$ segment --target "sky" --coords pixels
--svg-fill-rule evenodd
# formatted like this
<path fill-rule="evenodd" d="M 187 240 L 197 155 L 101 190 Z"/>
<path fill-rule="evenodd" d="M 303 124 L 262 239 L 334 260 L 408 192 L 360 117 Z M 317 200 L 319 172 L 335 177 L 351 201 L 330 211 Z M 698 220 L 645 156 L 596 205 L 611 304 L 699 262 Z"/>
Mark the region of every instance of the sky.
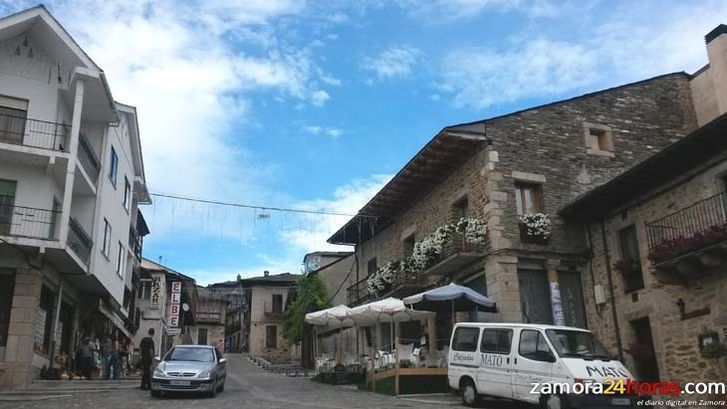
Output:
<path fill-rule="evenodd" d="M 570 0 L 327 0 L 47 0 L 45 5 L 96 63 L 105 70 L 114 98 L 138 109 L 147 182 L 151 192 L 237 203 L 354 214 L 430 139 L 444 126 L 477 120 L 678 70 L 692 73 L 707 63 L 704 35 L 720 23 L 727 23 L 727 2 L 719 0 L 692 2 L 661 0 L 626 1 Z M 321 216 L 217 206 L 154 197 L 154 204 L 141 208 L 151 229 L 144 246 L 144 256 L 194 277 L 202 284 L 256 275 L 300 271 L 304 254 L 318 250 L 347 250 L 327 244 L 325 240 L 348 220 L 348 216 Z M 0 15 L 34 6 L 35 2 L 0 0 Z"/>

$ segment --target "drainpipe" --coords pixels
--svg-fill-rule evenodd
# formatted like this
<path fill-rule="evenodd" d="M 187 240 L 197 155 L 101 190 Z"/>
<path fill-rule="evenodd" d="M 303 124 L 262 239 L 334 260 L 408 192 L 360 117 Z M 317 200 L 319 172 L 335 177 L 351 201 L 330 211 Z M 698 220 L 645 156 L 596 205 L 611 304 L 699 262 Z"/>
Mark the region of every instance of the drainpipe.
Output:
<path fill-rule="evenodd" d="M 609 248 L 605 228 L 605 224 L 603 220 L 600 221 L 604 252 L 606 263 L 605 268 L 606 266 L 607 277 L 611 299 L 611 309 L 613 321 L 614 321 L 618 353 L 619 360 L 623 362 L 623 344 L 622 346 L 620 328 L 615 303 L 615 294 L 612 277 L 610 249 Z"/>

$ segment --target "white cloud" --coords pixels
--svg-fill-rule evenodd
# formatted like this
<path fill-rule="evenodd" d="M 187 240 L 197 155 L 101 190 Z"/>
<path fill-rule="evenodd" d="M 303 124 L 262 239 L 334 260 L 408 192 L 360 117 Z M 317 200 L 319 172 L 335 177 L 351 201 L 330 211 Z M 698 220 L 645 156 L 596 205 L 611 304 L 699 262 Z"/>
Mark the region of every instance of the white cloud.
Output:
<path fill-rule="evenodd" d="M 666 9 L 655 7 L 653 2 L 633 3 L 613 11 L 606 24 L 598 25 L 590 32 L 580 33 L 578 42 L 556 40 L 544 35 L 523 37 L 505 42 L 504 48 L 464 47 L 451 52 L 443 59 L 442 80 L 430 84 L 434 90 L 450 94 L 455 107 L 467 106 L 477 109 L 534 97 L 556 97 L 576 91 L 604 88 L 676 71 L 693 72 L 707 62 L 703 36 L 723 20 L 727 14 L 727 3 L 712 1 Z"/>
<path fill-rule="evenodd" d="M 314 135 L 326 135 L 335 138 L 342 136 L 344 132 L 342 129 L 334 127 L 327 127 L 314 125 L 303 126 L 303 130 L 308 133 Z"/>
<path fill-rule="evenodd" d="M 418 61 L 422 53 L 419 49 L 411 47 L 400 47 L 394 46 L 384 51 L 376 57 L 365 57 L 362 63 L 362 68 L 375 74 L 379 80 L 406 77 L 412 74 L 414 67 Z"/>
<path fill-rule="evenodd" d="M 415 17 L 427 23 L 436 24 L 444 22 L 448 23 L 457 20 L 474 18 L 486 12 L 506 12 L 515 11 L 533 18 L 542 17 L 555 17 L 565 5 L 556 6 L 552 1 L 546 0 L 433 0 L 429 1 L 407 0 L 398 0 L 399 5 Z"/>

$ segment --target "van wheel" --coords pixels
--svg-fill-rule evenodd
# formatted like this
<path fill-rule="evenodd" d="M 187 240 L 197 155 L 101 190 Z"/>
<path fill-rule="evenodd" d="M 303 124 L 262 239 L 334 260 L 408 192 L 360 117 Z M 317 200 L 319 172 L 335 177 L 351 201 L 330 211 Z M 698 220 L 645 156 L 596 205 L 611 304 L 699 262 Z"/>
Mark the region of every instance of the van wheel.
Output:
<path fill-rule="evenodd" d="M 480 399 L 475 386 L 473 382 L 469 379 L 464 381 L 461 387 L 462 400 L 465 405 L 469 407 L 473 407 L 479 403 Z"/>
<path fill-rule="evenodd" d="M 545 395 L 541 396 L 540 403 L 540 407 L 543 409 L 568 409 L 571 407 L 565 397 L 560 395 L 554 394 L 552 395 Z"/>

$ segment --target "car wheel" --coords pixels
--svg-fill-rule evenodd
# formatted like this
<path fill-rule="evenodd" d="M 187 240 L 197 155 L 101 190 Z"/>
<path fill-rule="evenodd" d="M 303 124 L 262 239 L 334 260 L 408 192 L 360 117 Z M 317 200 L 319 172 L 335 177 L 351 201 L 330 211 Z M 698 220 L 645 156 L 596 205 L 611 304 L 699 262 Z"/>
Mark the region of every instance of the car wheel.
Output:
<path fill-rule="evenodd" d="M 477 405 L 480 399 L 475 386 L 471 380 L 465 380 L 461 388 L 462 401 L 465 405 L 469 407 L 473 407 Z"/>
<path fill-rule="evenodd" d="M 159 390 L 151 390 L 150 393 L 151 396 L 155 398 L 161 398 L 161 391 Z"/>
<path fill-rule="evenodd" d="M 211 398 L 215 398 L 217 391 L 218 387 L 217 386 L 217 380 L 215 380 L 214 383 L 214 385 L 212 389 L 209 393 L 209 397 Z"/>
<path fill-rule="evenodd" d="M 569 409 L 570 407 L 567 400 L 563 396 L 555 394 L 550 395 L 542 395 L 540 402 L 540 407 L 543 409 Z"/>
<path fill-rule="evenodd" d="M 218 390 L 218 392 L 223 392 L 225 387 L 225 381 L 223 380 Z"/>

